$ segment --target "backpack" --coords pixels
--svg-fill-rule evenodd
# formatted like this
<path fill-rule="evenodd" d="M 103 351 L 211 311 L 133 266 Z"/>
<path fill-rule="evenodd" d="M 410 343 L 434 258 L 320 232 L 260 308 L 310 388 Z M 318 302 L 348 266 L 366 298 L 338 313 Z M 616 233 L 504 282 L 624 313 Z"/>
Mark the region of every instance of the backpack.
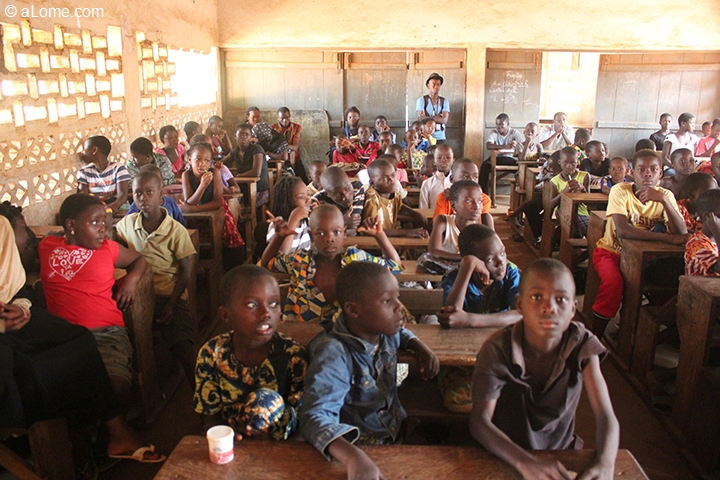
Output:
<path fill-rule="evenodd" d="M 424 102 L 424 111 L 427 112 L 427 107 L 430 102 L 430 100 L 429 95 L 425 95 L 423 96 Z M 444 97 L 440 96 L 439 97 L 438 103 L 439 109 L 439 111 L 442 112 L 444 105 Z M 445 124 L 436 124 L 436 130 L 445 131 Z"/>

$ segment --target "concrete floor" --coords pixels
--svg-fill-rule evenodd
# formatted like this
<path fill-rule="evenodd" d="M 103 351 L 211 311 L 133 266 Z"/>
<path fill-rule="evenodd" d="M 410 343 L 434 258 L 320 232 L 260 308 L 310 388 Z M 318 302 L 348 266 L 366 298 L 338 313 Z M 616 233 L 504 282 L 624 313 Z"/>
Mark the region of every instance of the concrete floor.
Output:
<path fill-rule="evenodd" d="M 623 377 L 612 359 L 608 358 L 603 364 L 602 368 L 621 428 L 620 448 L 630 450 L 652 480 L 680 480 L 696 478 L 680 457 L 678 446 L 673 442 L 660 421 Z M 148 440 L 157 446 L 160 452 L 169 454 L 184 435 L 199 434 L 200 426 L 199 420 L 191 408 L 191 392 L 187 384 L 183 383 L 170 403 L 167 409 L 150 431 L 144 432 Z M 524 243 L 511 241 L 512 230 L 508 222 L 502 220 L 507 207 L 507 195 L 498 197 L 498 208 L 494 210 L 496 230 L 505 243 L 509 259 L 522 268 L 536 256 Z M 125 460 L 99 477 L 103 480 L 142 480 L 154 478 L 161 465 L 145 465 Z M 595 448 L 594 421 L 589 404 L 583 394 L 576 416 L 576 433 L 584 439 L 586 448 Z M 223 324 L 218 329 L 225 329 Z"/>

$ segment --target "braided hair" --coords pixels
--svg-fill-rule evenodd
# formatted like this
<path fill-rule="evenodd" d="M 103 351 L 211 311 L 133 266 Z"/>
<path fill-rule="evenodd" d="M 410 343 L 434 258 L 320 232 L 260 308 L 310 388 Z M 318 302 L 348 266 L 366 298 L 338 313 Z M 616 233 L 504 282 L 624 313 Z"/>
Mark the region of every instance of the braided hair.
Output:
<path fill-rule="evenodd" d="M 293 191 L 296 185 L 300 182 L 304 183 L 301 178 L 294 176 L 283 176 L 275 185 L 274 189 L 273 204 L 273 215 L 282 218 L 286 221 L 289 219 L 291 213 L 295 208 L 295 203 L 293 197 Z"/>

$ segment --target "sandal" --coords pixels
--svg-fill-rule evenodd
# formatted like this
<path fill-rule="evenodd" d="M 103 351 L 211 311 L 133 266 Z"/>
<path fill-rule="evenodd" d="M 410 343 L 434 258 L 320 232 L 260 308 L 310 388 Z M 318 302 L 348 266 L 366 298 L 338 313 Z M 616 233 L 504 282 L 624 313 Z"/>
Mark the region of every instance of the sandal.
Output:
<path fill-rule="evenodd" d="M 159 463 L 165 461 L 167 457 L 163 455 L 159 455 L 159 457 L 155 459 L 145 457 L 145 453 L 155 453 L 155 448 L 152 444 L 146 447 L 141 447 L 132 452 L 125 453 L 112 455 L 108 453 L 108 457 L 112 459 L 124 459 L 133 460 L 137 461 L 141 463 Z"/>

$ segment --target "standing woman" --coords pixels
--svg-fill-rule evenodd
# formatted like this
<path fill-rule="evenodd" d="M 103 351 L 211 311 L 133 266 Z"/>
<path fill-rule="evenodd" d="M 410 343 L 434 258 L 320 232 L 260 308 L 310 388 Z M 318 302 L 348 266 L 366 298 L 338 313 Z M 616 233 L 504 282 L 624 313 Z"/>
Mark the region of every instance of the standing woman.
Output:
<path fill-rule="evenodd" d="M 438 95 L 444 80 L 438 73 L 432 73 L 425 82 L 429 93 L 417 99 L 416 106 L 416 110 L 418 115 L 418 119 L 422 121 L 425 118 L 433 118 L 436 124 L 435 131 L 432 135 L 439 143 L 444 143 L 446 139 L 446 126 L 450 112 L 449 102 L 443 97 Z"/>

